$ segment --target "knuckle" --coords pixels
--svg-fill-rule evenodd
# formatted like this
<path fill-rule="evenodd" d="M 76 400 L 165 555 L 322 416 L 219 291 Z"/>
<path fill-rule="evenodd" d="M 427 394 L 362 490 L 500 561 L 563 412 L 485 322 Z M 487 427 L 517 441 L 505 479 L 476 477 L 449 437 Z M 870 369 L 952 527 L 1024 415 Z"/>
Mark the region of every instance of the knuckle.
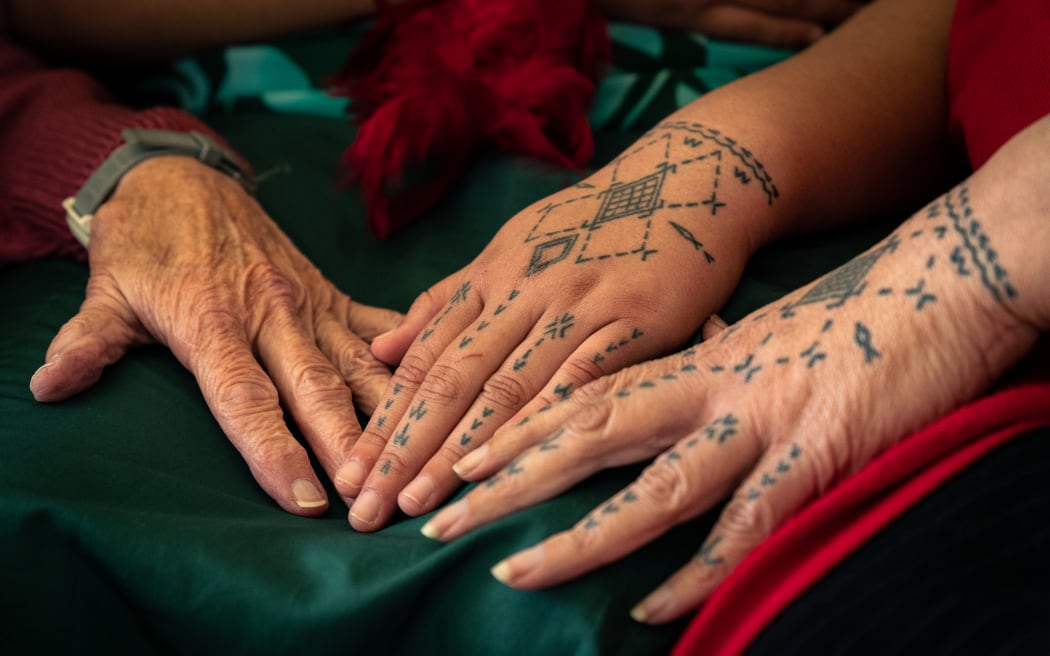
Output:
<path fill-rule="evenodd" d="M 579 388 L 573 395 L 572 399 L 585 404 L 597 402 L 603 399 L 614 391 L 617 387 L 619 378 L 615 376 L 604 376 L 594 380 Z"/>
<path fill-rule="evenodd" d="M 267 383 L 258 377 L 248 372 L 235 370 L 224 372 L 214 383 L 215 398 L 219 408 L 226 416 L 235 417 L 264 412 L 270 412 L 277 408 L 277 398 L 275 390 Z"/>
<path fill-rule="evenodd" d="M 416 297 L 410 307 L 409 312 L 412 313 L 422 312 L 427 313 L 436 311 L 439 307 L 442 301 L 438 300 L 433 288 L 429 288 Z"/>
<path fill-rule="evenodd" d="M 658 508 L 663 512 L 676 515 L 685 510 L 691 497 L 690 492 L 691 487 L 689 479 L 681 464 L 681 460 L 670 461 L 665 458 L 661 458 L 644 469 L 636 483 L 637 488 L 648 498 L 659 500 Z"/>
<path fill-rule="evenodd" d="M 525 387 L 521 380 L 501 371 L 495 371 L 484 384 L 483 389 L 484 396 L 495 404 L 507 409 L 516 410 L 524 405 L 532 396 Z"/>
<path fill-rule="evenodd" d="M 298 307 L 302 304 L 305 295 L 303 286 L 291 278 L 275 264 L 267 261 L 254 263 L 248 266 L 244 274 L 244 287 L 245 297 L 249 307 L 255 305 L 272 305 Z"/>
<path fill-rule="evenodd" d="M 682 574 L 687 578 L 693 591 L 699 589 L 703 590 L 710 589 L 724 577 L 727 565 L 723 558 L 707 556 L 702 548 L 681 570 Z"/>
<path fill-rule="evenodd" d="M 387 441 L 386 437 L 382 434 L 381 429 L 377 427 L 374 421 L 371 421 L 365 428 L 353 447 L 354 454 L 366 454 L 371 456 L 381 453 L 385 446 Z"/>
<path fill-rule="evenodd" d="M 580 358 L 572 357 L 563 364 L 563 369 L 567 376 L 578 383 L 583 383 L 599 379 L 605 375 L 605 371 L 596 363 L 592 359 L 586 358 Z"/>
<path fill-rule="evenodd" d="M 593 435 L 599 437 L 604 436 L 612 420 L 612 404 L 607 400 L 603 398 L 596 402 L 583 405 L 577 412 L 566 421 L 565 426 L 571 432 L 582 435 Z"/>
<path fill-rule="evenodd" d="M 719 522 L 723 532 L 738 539 L 743 538 L 749 543 L 756 542 L 773 531 L 774 523 L 774 509 L 768 500 L 763 497 L 749 501 L 736 495 L 727 505 L 723 511 Z"/>
<path fill-rule="evenodd" d="M 403 454 L 388 448 L 380 454 L 373 467 L 373 471 L 369 477 L 374 481 L 381 480 L 388 478 L 400 478 L 406 475 L 411 475 L 415 470 L 410 467 Z M 376 475 L 377 473 L 381 475 L 377 479 Z M 377 487 L 374 485 L 368 485 L 368 487 Z"/>
<path fill-rule="evenodd" d="M 331 366 L 317 362 L 306 363 L 299 359 L 293 367 L 291 374 L 291 381 L 294 388 L 298 393 L 308 395 L 325 394 L 335 390 L 341 390 L 345 385 L 343 379 Z"/>
<path fill-rule="evenodd" d="M 272 434 L 266 435 L 253 436 L 250 441 L 240 447 L 240 451 L 245 458 L 256 465 L 280 463 L 296 458 L 304 454 L 302 447 L 289 437 Z"/>
<path fill-rule="evenodd" d="M 405 355 L 393 375 L 394 381 L 403 385 L 413 388 L 417 386 L 426 378 L 432 367 L 429 361 L 413 349 Z"/>
<path fill-rule="evenodd" d="M 449 440 L 442 444 L 438 451 L 434 456 L 434 460 L 451 465 L 461 459 L 466 452 L 465 448 L 459 446 L 457 440 Z"/>
<path fill-rule="evenodd" d="M 440 363 L 435 363 L 427 373 L 425 378 L 419 387 L 419 393 L 425 397 L 441 403 L 452 402 L 465 396 L 467 385 L 462 372 L 453 367 Z"/>
<path fill-rule="evenodd" d="M 357 372 L 373 373 L 384 372 L 388 371 L 386 367 L 372 356 L 371 353 L 366 346 L 355 344 L 344 349 L 339 355 L 339 365 L 343 374 L 348 376 Z"/>
<path fill-rule="evenodd" d="M 600 550 L 602 537 L 602 531 L 587 528 L 587 523 L 591 516 L 587 516 L 582 519 L 563 535 L 569 542 L 573 553 L 577 553 L 581 554 L 590 553 Z"/>

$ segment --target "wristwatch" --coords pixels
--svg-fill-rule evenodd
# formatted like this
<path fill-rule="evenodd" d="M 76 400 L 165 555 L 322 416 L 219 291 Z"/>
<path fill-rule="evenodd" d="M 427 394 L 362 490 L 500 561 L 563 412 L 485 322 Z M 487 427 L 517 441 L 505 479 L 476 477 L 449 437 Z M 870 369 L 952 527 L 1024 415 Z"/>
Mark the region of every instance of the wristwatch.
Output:
<path fill-rule="evenodd" d="M 124 174 L 136 165 L 149 158 L 166 155 L 183 155 L 190 156 L 238 181 L 250 193 L 254 192 L 254 181 L 234 155 L 203 134 L 194 131 L 189 133 L 150 129 L 125 129 L 121 133 L 125 143 L 114 151 L 87 180 L 75 196 L 67 198 L 62 202 L 70 229 L 78 242 L 87 248 L 90 238 L 91 222 L 97 209 L 106 201 Z"/>

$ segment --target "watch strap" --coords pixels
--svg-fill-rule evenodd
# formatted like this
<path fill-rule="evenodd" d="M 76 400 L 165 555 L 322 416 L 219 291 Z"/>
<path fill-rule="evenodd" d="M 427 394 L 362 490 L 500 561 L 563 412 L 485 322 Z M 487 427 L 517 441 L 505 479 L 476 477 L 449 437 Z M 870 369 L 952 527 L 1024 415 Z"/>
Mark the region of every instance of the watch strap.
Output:
<path fill-rule="evenodd" d="M 190 156 L 238 181 L 250 193 L 254 193 L 254 181 L 234 155 L 205 135 L 195 131 L 187 133 L 152 129 L 125 129 L 121 133 L 125 143 L 114 151 L 90 176 L 75 196 L 67 198 L 62 204 L 66 212 L 67 222 L 75 238 L 85 247 L 89 244 L 91 224 L 94 214 L 111 194 L 124 174 L 141 162 L 152 157 L 167 155 L 181 155 Z"/>

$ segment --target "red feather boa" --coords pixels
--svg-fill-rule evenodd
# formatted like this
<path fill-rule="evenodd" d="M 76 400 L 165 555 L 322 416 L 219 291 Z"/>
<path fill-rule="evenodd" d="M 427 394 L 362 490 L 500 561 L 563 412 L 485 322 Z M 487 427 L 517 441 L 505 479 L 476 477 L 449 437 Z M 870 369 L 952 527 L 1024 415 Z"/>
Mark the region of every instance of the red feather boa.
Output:
<path fill-rule="evenodd" d="M 342 159 L 348 182 L 359 184 L 368 208 L 369 225 L 384 238 L 429 208 L 462 173 L 482 146 L 531 155 L 567 166 L 583 166 L 593 153 L 593 142 L 586 116 L 598 78 L 609 60 L 610 46 L 603 19 L 587 0 L 411 0 L 395 3 L 379 0 L 377 20 L 334 83 L 336 92 L 350 97 L 359 132 Z"/>

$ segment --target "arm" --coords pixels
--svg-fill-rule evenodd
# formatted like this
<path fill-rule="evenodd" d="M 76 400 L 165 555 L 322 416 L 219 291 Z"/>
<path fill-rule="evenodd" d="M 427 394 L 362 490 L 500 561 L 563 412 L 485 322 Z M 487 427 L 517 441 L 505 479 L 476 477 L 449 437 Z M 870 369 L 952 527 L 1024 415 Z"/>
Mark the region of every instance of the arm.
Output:
<path fill-rule="evenodd" d="M 6 0 L 16 33 L 22 40 L 52 54 L 119 63 L 132 56 L 135 62 L 161 61 L 211 47 L 263 39 L 291 32 L 358 18 L 373 13 L 375 6 L 374 0 L 308 0 L 304 2 L 230 0 L 222 2 L 195 0 L 172 2 L 165 0 L 119 0 L 107 3 L 104 12 L 95 4 L 76 0 Z"/>
<path fill-rule="evenodd" d="M 486 440 L 503 423 L 516 420 L 600 376 L 668 352 L 683 343 L 727 299 L 751 253 L 778 236 L 896 212 L 928 196 L 943 177 L 948 154 L 943 81 L 951 1 L 886 0 L 859 12 L 854 19 L 808 50 L 781 65 L 708 94 L 669 117 L 611 163 L 579 184 L 540 201 L 511 219 L 474 263 L 421 295 L 402 327 L 374 343 L 373 351 L 383 362 L 400 362 L 382 412 L 373 417 L 337 482 L 344 497 L 356 498 L 350 522 L 361 531 L 381 527 L 397 505 L 412 515 L 428 512 L 456 488 L 451 463 Z"/>

